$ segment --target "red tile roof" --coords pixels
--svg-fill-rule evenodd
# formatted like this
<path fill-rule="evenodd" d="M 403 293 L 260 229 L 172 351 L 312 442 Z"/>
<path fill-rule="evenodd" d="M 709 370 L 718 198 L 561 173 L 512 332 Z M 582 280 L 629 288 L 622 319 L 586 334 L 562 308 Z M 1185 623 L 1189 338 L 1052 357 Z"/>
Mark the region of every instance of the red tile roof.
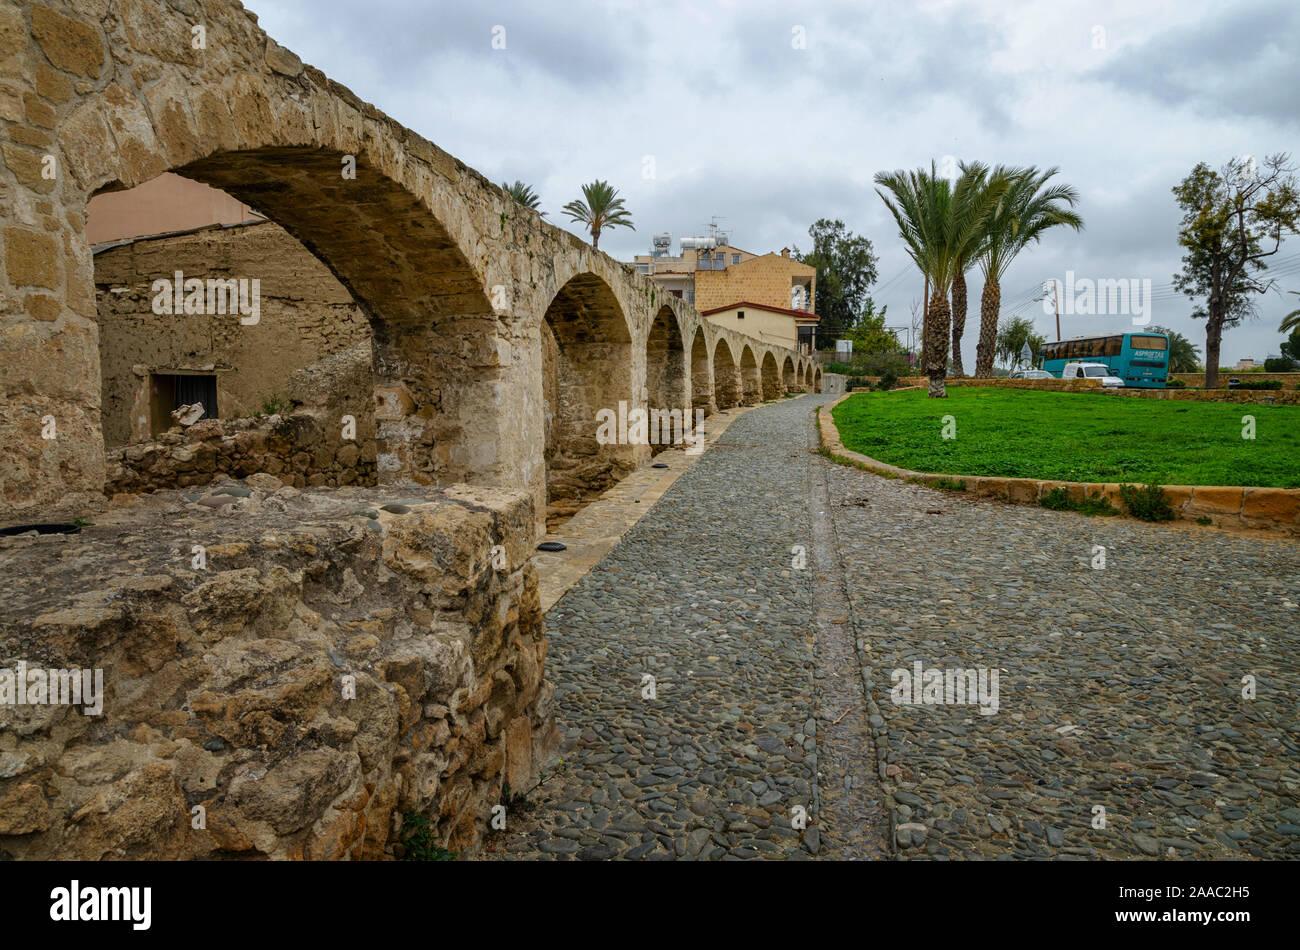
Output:
<path fill-rule="evenodd" d="M 805 311 L 778 307 L 746 301 L 731 304 L 702 311 L 702 315 L 706 316 L 723 311 L 744 307 L 784 314 L 808 320 L 820 320 L 818 315 Z"/>

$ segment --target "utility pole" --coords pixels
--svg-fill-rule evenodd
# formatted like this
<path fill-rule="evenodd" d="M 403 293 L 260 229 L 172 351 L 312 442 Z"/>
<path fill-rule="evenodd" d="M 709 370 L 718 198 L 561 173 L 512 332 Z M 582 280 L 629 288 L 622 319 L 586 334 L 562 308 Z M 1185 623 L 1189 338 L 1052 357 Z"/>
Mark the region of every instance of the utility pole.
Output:
<path fill-rule="evenodd" d="M 1053 296 L 1055 316 L 1057 342 L 1061 341 L 1060 316 L 1060 299 L 1059 295 L 1060 287 L 1060 283 L 1055 277 L 1050 280 L 1052 285 L 1051 292 Z M 1045 281 L 1043 290 L 1039 297 L 1033 299 L 1040 301 L 1044 300 L 1048 292 Z"/>
<path fill-rule="evenodd" d="M 1057 342 L 1061 340 L 1060 320 L 1059 281 L 1053 278 L 1053 290 L 1055 309 Z"/>

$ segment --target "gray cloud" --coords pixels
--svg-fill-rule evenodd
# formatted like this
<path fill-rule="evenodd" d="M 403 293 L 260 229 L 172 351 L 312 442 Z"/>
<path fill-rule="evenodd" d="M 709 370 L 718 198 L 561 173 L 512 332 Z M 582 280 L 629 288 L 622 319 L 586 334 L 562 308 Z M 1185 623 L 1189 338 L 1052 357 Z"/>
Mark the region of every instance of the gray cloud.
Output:
<path fill-rule="evenodd" d="M 1300 121 L 1297 93 L 1300 88 L 1300 58 L 1296 49 L 1300 36 L 1300 7 L 1287 3 L 1261 2 L 1248 5 L 1228 3 L 1204 21 L 1164 31 L 1145 41 L 1126 46 L 1110 61 L 1091 75 L 1119 89 L 1172 106 L 1185 106 L 1209 115 L 1232 117 L 1253 116 L 1295 127 Z"/>

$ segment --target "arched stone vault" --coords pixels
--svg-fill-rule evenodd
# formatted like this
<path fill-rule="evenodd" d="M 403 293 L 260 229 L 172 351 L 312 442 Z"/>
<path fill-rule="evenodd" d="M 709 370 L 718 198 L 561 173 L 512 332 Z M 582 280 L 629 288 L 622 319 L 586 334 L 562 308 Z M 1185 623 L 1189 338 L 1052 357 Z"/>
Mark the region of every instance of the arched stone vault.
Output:
<path fill-rule="evenodd" d="M 742 388 L 742 405 L 754 405 L 762 401 L 762 392 L 758 365 L 751 346 L 745 343 L 741 352 L 740 369 Z"/>
<path fill-rule="evenodd" d="M 741 389 L 739 372 L 734 358 L 726 340 L 720 337 L 715 341 L 713 358 L 714 392 L 716 404 L 719 409 L 729 409 L 739 405 L 741 401 Z"/>
<path fill-rule="evenodd" d="M 100 190 L 131 188 L 170 170 L 226 190 L 273 219 L 315 254 L 351 292 L 372 323 L 380 477 L 390 481 L 469 482 L 527 489 L 540 522 L 547 500 L 545 353 L 549 331 L 558 351 L 565 345 L 556 320 L 578 292 L 604 285 L 603 311 L 619 314 L 622 331 L 597 345 L 615 348 L 593 362 L 609 358 L 610 388 L 585 399 L 623 394 L 637 407 L 665 397 L 708 410 L 716 405 L 711 355 L 724 340 L 732 362 L 750 346 L 768 397 L 768 360 L 794 368 L 794 354 L 709 323 L 693 307 L 517 203 L 474 170 L 393 120 L 267 37 L 251 13 L 232 0 L 173 5 L 156 0 L 46 0 L 0 8 L 0 79 L 26 107 L 1 126 L 5 159 L 0 178 L 6 197 L 0 222 L 4 279 L 0 333 L 0 438 L 7 449 L 0 463 L 0 507 L 45 505 L 71 493 L 98 493 L 104 485 L 104 451 L 100 423 L 100 377 L 91 252 L 84 236 L 85 203 Z M 627 446 L 608 454 L 613 474 L 650 456 L 650 446 Z M 666 313 L 674 318 L 682 349 L 665 348 L 655 321 Z M 192 28 L 202 20 L 206 48 L 191 48 Z M 671 365 L 677 353 L 684 368 L 679 382 Z"/>

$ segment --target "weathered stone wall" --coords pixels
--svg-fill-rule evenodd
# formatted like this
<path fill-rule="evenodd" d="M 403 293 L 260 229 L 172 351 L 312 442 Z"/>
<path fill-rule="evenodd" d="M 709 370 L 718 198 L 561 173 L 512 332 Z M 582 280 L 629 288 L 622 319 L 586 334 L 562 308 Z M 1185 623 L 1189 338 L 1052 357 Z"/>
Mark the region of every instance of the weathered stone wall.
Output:
<path fill-rule="evenodd" d="M 272 474 L 293 487 L 375 485 L 376 477 L 374 443 L 343 440 L 317 413 L 295 412 L 290 415 L 231 420 L 203 420 L 186 429 L 174 429 L 149 442 L 119 447 L 107 453 L 108 477 L 105 488 L 107 495 L 204 485 L 219 475 L 241 478 L 258 473 Z"/>
<path fill-rule="evenodd" d="M 296 409 L 289 414 L 227 420 L 202 420 L 187 428 L 176 427 L 150 441 L 111 449 L 106 456 L 108 475 L 104 491 L 107 495 L 203 485 L 221 474 L 241 478 L 257 473 L 268 473 L 295 487 L 374 485 L 377 477 L 369 343 L 341 352 L 295 371 L 283 385 Z"/>
<path fill-rule="evenodd" d="M 258 412 L 267 397 L 287 395 L 286 380 L 291 371 L 342 350 L 370 343 L 370 325 L 349 294 L 323 264 L 279 226 L 269 222 L 229 228 L 212 227 L 186 234 L 143 239 L 99 251 L 94 257 L 102 389 L 102 424 L 108 449 L 148 437 L 147 429 L 132 440 L 132 413 L 151 370 L 213 366 L 217 371 L 219 419 L 246 417 Z M 171 281 L 178 270 L 187 278 L 260 280 L 260 315 L 256 325 L 243 325 L 239 314 L 154 314 L 152 282 L 160 277 Z M 374 414 L 368 403 L 364 414 Z"/>
<path fill-rule="evenodd" d="M 1242 370 L 1238 371 L 1230 370 L 1221 370 L 1219 386 L 1226 387 L 1228 378 L 1233 377 L 1248 381 L 1281 380 L 1284 384 L 1284 389 L 1293 389 L 1300 384 L 1300 372 L 1280 373 L 1268 373 Z M 1205 373 L 1173 373 L 1172 377 L 1181 380 L 1189 386 L 1203 387 L 1205 383 Z"/>
<path fill-rule="evenodd" d="M 1227 403 L 1284 405 L 1300 405 L 1300 391 L 1276 390 L 1233 390 L 1225 389 L 1203 390 L 1177 389 L 1151 390 L 1126 388 L 1119 390 L 1107 390 L 1123 396 L 1140 398 Z"/>
<path fill-rule="evenodd" d="M 0 538 L 0 572 L 8 586 L 0 611 L 0 669 L 101 669 L 105 694 L 100 716 L 68 705 L 0 705 L 0 859 L 379 858 L 393 855 L 401 816 L 418 813 L 433 823 L 439 845 L 454 851 L 475 851 L 507 782 L 512 793 L 530 790 L 556 747 L 553 692 L 544 677 L 546 642 L 532 555 L 534 518 L 528 495 L 472 489 L 424 490 L 402 499 L 357 489 L 322 494 L 279 488 L 264 476 L 192 504 L 173 492 L 138 498 L 132 508 L 111 508 L 79 535 Z M 206 569 L 195 568 L 195 545 L 205 548 Z"/>

